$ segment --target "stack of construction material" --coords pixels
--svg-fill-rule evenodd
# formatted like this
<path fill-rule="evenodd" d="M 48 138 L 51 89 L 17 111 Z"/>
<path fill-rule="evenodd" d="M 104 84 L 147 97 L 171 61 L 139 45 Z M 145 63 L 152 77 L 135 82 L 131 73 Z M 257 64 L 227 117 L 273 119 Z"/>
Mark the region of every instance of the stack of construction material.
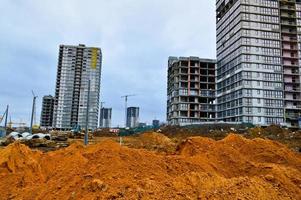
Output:
<path fill-rule="evenodd" d="M 38 134 L 31 134 L 27 132 L 22 133 L 16 132 L 11 132 L 4 140 L 1 144 L 5 146 L 6 146 L 16 141 L 20 141 L 20 142 L 25 144 L 31 147 L 47 146 L 53 146 L 53 143 L 51 139 L 52 139 L 50 134 L 36 133 Z"/>

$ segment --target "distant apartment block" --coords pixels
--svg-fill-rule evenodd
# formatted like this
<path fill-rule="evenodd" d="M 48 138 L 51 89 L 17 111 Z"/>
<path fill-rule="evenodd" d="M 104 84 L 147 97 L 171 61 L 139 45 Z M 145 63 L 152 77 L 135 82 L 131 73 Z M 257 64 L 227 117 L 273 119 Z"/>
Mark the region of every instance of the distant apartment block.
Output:
<path fill-rule="evenodd" d="M 291 128 L 297 128 L 301 110 L 300 58 L 301 28 L 301 6 L 300 1 L 292 0 L 236 0 L 232 1 L 222 0 L 216 0 L 217 27 L 217 111 L 217 118 L 226 122 L 241 122 L 264 126 L 274 124 L 286 125 Z"/>
<path fill-rule="evenodd" d="M 160 121 L 158 120 L 153 120 L 152 122 L 152 126 L 155 128 L 159 128 L 160 126 Z"/>
<path fill-rule="evenodd" d="M 76 125 L 79 125 L 84 128 L 86 124 L 86 114 L 88 95 L 88 82 L 91 81 L 90 93 L 89 112 L 88 119 L 89 117 L 88 129 L 96 129 L 98 124 L 100 84 L 102 61 L 101 48 L 87 47 L 81 44 L 77 46 L 65 45 L 60 45 L 59 52 L 57 76 L 55 94 L 54 111 L 53 126 L 57 129 L 70 129 Z"/>
<path fill-rule="evenodd" d="M 139 126 L 139 107 L 128 107 L 127 110 L 127 117 L 126 126 L 130 128 L 135 128 Z"/>
<path fill-rule="evenodd" d="M 168 98 L 167 103 L 167 120 L 169 125 L 179 125 L 200 124 L 206 122 L 211 122 L 215 121 L 216 114 L 215 107 L 215 74 L 216 60 L 204 59 L 196 57 L 169 57 L 168 66 L 168 83 L 167 94 Z"/>
<path fill-rule="evenodd" d="M 110 128 L 111 126 L 112 109 L 113 108 L 101 108 L 100 113 L 100 122 L 99 124 L 100 128 Z"/>
<path fill-rule="evenodd" d="M 138 126 L 139 128 L 143 128 L 147 127 L 147 123 L 141 122 L 140 122 Z"/>
<path fill-rule="evenodd" d="M 52 127 L 53 119 L 53 113 L 54 101 L 54 97 L 50 95 L 43 97 L 42 106 L 40 121 L 40 126 L 46 128 L 50 128 Z"/>

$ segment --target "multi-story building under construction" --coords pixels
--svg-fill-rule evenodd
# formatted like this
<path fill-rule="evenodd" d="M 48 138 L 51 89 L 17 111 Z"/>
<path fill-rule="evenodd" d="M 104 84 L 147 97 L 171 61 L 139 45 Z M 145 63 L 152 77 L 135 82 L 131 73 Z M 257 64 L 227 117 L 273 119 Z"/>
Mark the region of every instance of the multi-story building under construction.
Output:
<path fill-rule="evenodd" d="M 139 107 L 128 107 L 127 110 L 127 116 L 126 123 L 126 127 L 133 128 L 135 128 L 139 126 Z"/>
<path fill-rule="evenodd" d="M 41 113 L 40 122 L 40 126 L 46 128 L 52 128 L 53 118 L 53 113 L 54 101 L 54 97 L 50 95 L 46 96 L 44 96 L 43 99 Z"/>
<path fill-rule="evenodd" d="M 229 122 L 245 122 L 263 126 L 273 124 L 278 124 L 293 128 L 297 128 L 301 109 L 300 61 L 301 26 L 301 1 L 291 0 L 216 0 L 217 30 L 217 119 Z"/>
<path fill-rule="evenodd" d="M 101 48 L 87 47 L 84 45 L 73 46 L 69 45 L 60 45 L 59 52 L 57 76 L 55 94 L 53 125 L 55 129 L 70 129 L 73 127 L 78 125 L 82 127 L 82 128 L 86 126 L 86 114 L 88 97 L 89 81 L 90 79 L 90 95 L 88 121 L 88 129 L 96 129 L 98 124 L 100 84 L 101 75 L 102 57 Z"/>
<path fill-rule="evenodd" d="M 112 111 L 112 108 L 101 108 L 100 111 L 100 117 L 99 124 L 100 128 L 111 128 Z"/>
<path fill-rule="evenodd" d="M 216 61 L 211 59 L 203 59 L 196 57 L 169 57 L 168 66 L 168 79 L 167 98 L 168 96 L 167 105 L 167 120 L 169 125 L 183 125 L 207 123 L 215 121 L 216 113 L 215 108 L 215 73 Z"/>

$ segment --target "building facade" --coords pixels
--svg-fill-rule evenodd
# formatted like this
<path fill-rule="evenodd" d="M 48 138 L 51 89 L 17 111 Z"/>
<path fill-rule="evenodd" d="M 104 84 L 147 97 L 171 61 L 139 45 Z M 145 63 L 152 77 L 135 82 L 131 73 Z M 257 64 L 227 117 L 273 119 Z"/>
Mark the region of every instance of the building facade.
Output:
<path fill-rule="evenodd" d="M 139 126 L 139 107 L 128 107 L 127 110 L 127 115 L 126 126 L 130 128 L 135 128 Z"/>
<path fill-rule="evenodd" d="M 215 92 L 215 73 L 216 61 L 209 59 L 203 59 L 196 57 L 170 57 L 168 63 L 168 83 L 167 94 L 168 98 L 167 103 L 167 122 L 171 125 L 181 125 L 198 124 L 208 122 L 214 122 L 216 117 Z"/>
<path fill-rule="evenodd" d="M 160 126 L 160 121 L 155 119 L 155 120 L 152 121 L 152 126 L 155 128 L 159 128 Z"/>
<path fill-rule="evenodd" d="M 217 118 L 226 122 L 240 122 L 251 123 L 257 125 L 264 125 L 278 124 L 293 128 L 298 127 L 298 119 L 300 116 L 301 107 L 300 84 L 300 68 L 301 16 L 301 8 L 300 1 L 292 0 L 234 0 L 230 1 L 224 0 L 217 0 L 216 4 L 217 24 Z"/>
<path fill-rule="evenodd" d="M 52 128 L 53 118 L 54 99 L 54 97 L 50 95 L 43 97 L 41 113 L 40 122 L 40 126 L 46 128 Z"/>
<path fill-rule="evenodd" d="M 89 102 L 88 129 L 96 129 L 98 124 L 100 84 L 101 77 L 102 57 L 101 48 L 87 47 L 84 45 L 73 46 L 69 45 L 60 45 L 59 52 L 57 76 L 55 94 L 53 125 L 56 129 L 70 129 L 77 125 L 85 128 L 86 122 L 86 113 L 88 96 L 89 82 L 90 79 L 90 100 Z"/>
<path fill-rule="evenodd" d="M 111 128 L 111 124 L 112 112 L 112 108 L 101 108 L 100 113 L 100 120 L 99 124 L 100 128 Z"/>

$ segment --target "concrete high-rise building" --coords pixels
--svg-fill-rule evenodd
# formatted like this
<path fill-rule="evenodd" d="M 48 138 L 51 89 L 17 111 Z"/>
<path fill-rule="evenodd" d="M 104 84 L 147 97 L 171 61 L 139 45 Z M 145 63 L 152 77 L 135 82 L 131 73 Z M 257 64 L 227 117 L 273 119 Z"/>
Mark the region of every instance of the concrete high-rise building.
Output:
<path fill-rule="evenodd" d="M 214 122 L 216 113 L 215 108 L 215 73 L 216 61 L 211 59 L 204 59 L 196 57 L 169 57 L 168 66 L 168 83 L 167 94 L 168 98 L 167 103 L 167 122 L 171 125 L 179 125 L 200 124 L 206 122 Z"/>
<path fill-rule="evenodd" d="M 139 107 L 128 107 L 127 110 L 127 117 L 126 126 L 130 128 L 135 128 L 139 126 Z"/>
<path fill-rule="evenodd" d="M 112 109 L 113 108 L 101 108 L 100 113 L 100 122 L 99 124 L 100 128 L 110 128 L 111 126 Z"/>
<path fill-rule="evenodd" d="M 46 128 L 50 128 L 52 127 L 53 119 L 53 113 L 54 101 L 54 97 L 50 95 L 43 97 L 42 107 L 40 121 L 40 126 Z"/>
<path fill-rule="evenodd" d="M 160 126 L 160 121 L 158 120 L 153 120 L 152 122 L 152 126 L 155 128 L 159 128 Z"/>
<path fill-rule="evenodd" d="M 232 1 L 222 0 L 216 0 L 217 28 L 217 97 L 218 119 L 228 122 L 243 122 L 261 125 L 279 124 L 294 128 L 298 128 L 298 119 L 300 115 L 301 107 L 300 71 L 301 13 L 301 6 L 300 1 L 292 0 L 236 0 Z"/>
<path fill-rule="evenodd" d="M 60 45 L 59 50 L 57 77 L 55 95 L 54 111 L 53 126 L 57 129 L 70 129 L 76 125 L 80 125 L 83 129 L 86 124 L 86 112 L 88 96 L 88 84 L 90 79 L 90 93 L 89 112 L 88 119 L 89 117 L 88 129 L 96 129 L 98 124 L 100 84 L 102 61 L 102 54 L 100 48 L 91 47 L 87 47 L 84 45 L 73 46 L 69 45 Z"/>
<path fill-rule="evenodd" d="M 139 128 L 143 128 L 147 127 L 147 123 L 143 122 L 139 122 L 138 126 Z"/>

